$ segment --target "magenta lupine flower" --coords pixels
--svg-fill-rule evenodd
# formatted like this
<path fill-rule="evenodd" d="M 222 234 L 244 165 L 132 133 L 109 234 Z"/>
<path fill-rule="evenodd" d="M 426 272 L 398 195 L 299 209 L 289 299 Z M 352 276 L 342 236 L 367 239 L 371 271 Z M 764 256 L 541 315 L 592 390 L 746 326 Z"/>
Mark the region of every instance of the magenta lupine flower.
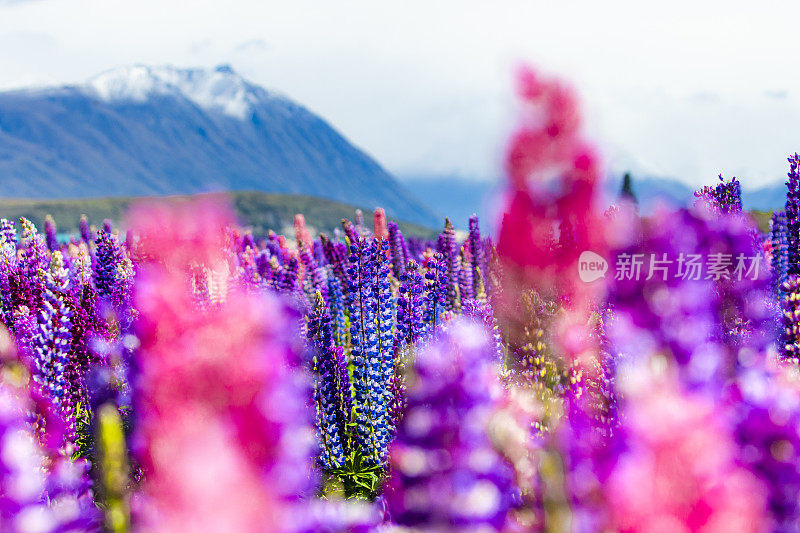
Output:
<path fill-rule="evenodd" d="M 385 491 L 389 514 L 398 525 L 428 531 L 499 531 L 503 526 L 515 495 L 512 468 L 493 447 L 486 430 L 501 394 L 494 363 L 494 351 L 485 332 L 475 322 L 459 321 L 451 324 L 446 333 L 422 349 L 414 363 L 414 370 L 408 384 L 407 396 L 408 406 L 398 428 L 397 437 L 391 449 L 391 471 Z"/>
<path fill-rule="evenodd" d="M 620 456 L 606 486 L 611 530 L 636 532 L 671 531 L 724 531 L 765 532 L 767 523 L 765 486 L 737 461 L 737 449 L 725 416 L 707 397 L 680 392 L 677 384 L 667 385 L 650 386 L 628 404 L 628 413 L 624 420 L 627 450 Z"/>
<path fill-rule="evenodd" d="M 187 281 L 192 263 L 216 271 L 225 267 L 224 230 L 233 223 L 229 213 L 208 201 L 183 205 L 138 207 L 130 221 L 139 236 L 143 261 L 134 294 L 139 314 L 135 328 L 141 344 L 137 358 L 136 396 L 137 430 L 135 441 L 145 473 L 143 495 L 147 511 L 143 529 L 180 530 L 291 531 L 300 512 L 291 510 L 295 501 L 312 487 L 310 468 L 314 442 L 310 410 L 304 400 L 309 397 L 308 383 L 299 365 L 297 316 L 270 293 L 249 294 L 233 284 L 224 303 L 202 313 L 190 312 L 193 297 Z"/>

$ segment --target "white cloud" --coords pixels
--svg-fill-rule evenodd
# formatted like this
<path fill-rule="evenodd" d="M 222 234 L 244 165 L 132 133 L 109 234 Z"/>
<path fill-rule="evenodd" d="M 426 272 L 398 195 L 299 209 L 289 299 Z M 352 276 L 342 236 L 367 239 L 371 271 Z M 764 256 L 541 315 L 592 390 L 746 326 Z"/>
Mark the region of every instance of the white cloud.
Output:
<path fill-rule="evenodd" d="M 746 185 L 783 179 L 786 152 L 800 149 L 795 127 L 800 121 L 800 69 L 794 68 L 798 51 L 795 28 L 800 6 L 794 2 L 746 3 L 678 0 L 655 5 L 637 0 L 585 1 L 528 1 L 414 0 L 390 4 L 368 0 L 271 2 L 256 0 L 136 0 L 49 0 L 19 3 L 0 0 L 0 87 L 80 81 L 109 68 L 139 63 L 211 66 L 228 62 L 251 79 L 287 94 L 314 109 L 396 173 L 443 172 L 488 177 L 498 174 L 499 155 L 514 113 L 510 85 L 512 65 L 523 58 L 573 81 L 585 99 L 590 132 L 606 149 L 612 166 L 634 166 L 662 175 L 680 177 L 695 184 L 713 181 L 715 173 L 738 174 Z"/>

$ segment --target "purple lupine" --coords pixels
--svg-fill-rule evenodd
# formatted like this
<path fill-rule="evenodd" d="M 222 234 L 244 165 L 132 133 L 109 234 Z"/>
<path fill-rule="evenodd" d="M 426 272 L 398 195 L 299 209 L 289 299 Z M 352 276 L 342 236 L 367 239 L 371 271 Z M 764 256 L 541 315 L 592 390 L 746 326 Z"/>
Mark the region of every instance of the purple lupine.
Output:
<path fill-rule="evenodd" d="M 0 382 L 0 450 L 4 450 L 0 457 L 0 531 L 33 531 L 37 522 L 45 521 L 45 530 L 53 529 L 55 522 L 52 512 L 40 501 L 45 490 L 45 477 L 42 467 L 44 455 L 27 420 L 27 407 L 10 386 Z"/>
<path fill-rule="evenodd" d="M 20 220 L 22 228 L 21 250 L 23 273 L 28 277 L 32 278 L 36 276 L 39 270 L 47 270 L 49 266 L 49 259 L 45 239 L 38 232 L 32 222 L 22 217 Z"/>
<path fill-rule="evenodd" d="M 15 242 L 10 242 L 0 229 L 0 307 L 2 320 L 8 329 L 13 329 L 13 321 L 14 303 L 11 291 L 11 279 L 17 266 L 17 251 Z"/>
<path fill-rule="evenodd" d="M 414 363 L 413 377 L 409 382 L 407 393 L 407 410 L 400 422 L 391 453 L 392 468 L 385 490 L 389 514 L 399 526 L 429 531 L 501 531 L 506 521 L 507 515 L 517 495 L 512 467 L 494 448 L 487 429 L 501 390 L 497 379 L 494 352 L 484 331 L 477 324 L 460 320 L 449 327 L 447 333 L 423 348 Z"/>
<path fill-rule="evenodd" d="M 13 221 L 4 218 L 0 220 L 0 243 L 8 243 L 13 244 L 16 249 L 17 242 L 16 231 L 15 229 Z"/>
<path fill-rule="evenodd" d="M 490 335 L 493 347 L 494 347 L 497 361 L 502 363 L 505 351 L 502 336 L 492 308 L 489 302 L 472 299 L 463 301 L 462 311 L 464 316 L 479 321 Z"/>
<path fill-rule="evenodd" d="M 787 275 L 800 275 L 800 156 L 796 153 L 788 158 L 790 166 L 786 183 L 788 191 L 787 191 L 785 208 L 786 224 L 787 254 Z"/>
<path fill-rule="evenodd" d="M 345 284 L 346 276 L 345 272 L 347 256 L 346 248 L 343 248 L 329 239 L 327 235 L 323 234 L 320 234 L 320 240 L 327 262 L 330 266 L 334 275 L 335 275 L 341 284 Z"/>
<path fill-rule="evenodd" d="M 675 213 L 661 212 L 654 216 L 642 241 L 616 253 L 617 263 L 627 265 L 615 275 L 611 300 L 616 318 L 610 330 L 617 349 L 626 354 L 648 353 L 654 349 L 664 350 L 688 373 L 684 377 L 691 383 L 708 383 L 729 377 L 736 369 L 742 347 L 761 354 L 769 341 L 768 279 L 765 270 L 758 268 L 762 255 L 753 251 L 750 222 L 744 217 L 736 216 L 707 217 L 703 212 L 681 210 Z M 729 261 L 728 269 L 718 276 L 705 264 L 716 258 Z M 732 337 L 727 333 L 738 324 L 747 334 Z"/>
<path fill-rule="evenodd" d="M 307 287 L 307 293 L 312 295 L 318 291 L 326 302 L 328 289 L 326 280 L 325 271 L 321 268 L 309 247 L 301 241 L 299 244 L 299 257 L 305 268 L 304 283 Z"/>
<path fill-rule="evenodd" d="M 444 232 L 441 235 L 441 247 L 440 251 L 443 256 L 445 265 L 447 269 L 446 280 L 447 301 L 446 306 L 447 310 L 456 312 L 460 311 L 461 301 L 461 297 L 459 289 L 459 277 L 460 263 L 458 246 L 456 242 L 454 226 L 449 219 L 446 219 Z"/>
<path fill-rule="evenodd" d="M 795 391 L 788 387 L 781 376 L 761 368 L 754 368 L 742 376 L 729 392 L 736 438 L 739 444 L 742 464 L 755 473 L 768 489 L 767 503 L 775 522 L 769 530 L 782 533 L 797 531 L 800 526 L 800 503 L 796 496 L 800 491 L 800 471 L 796 467 L 800 459 L 800 405 Z"/>
<path fill-rule="evenodd" d="M 460 295 L 462 302 L 466 299 L 471 299 L 475 297 L 474 288 L 472 265 L 469 241 L 466 241 L 462 247 L 460 255 L 461 260 L 458 279 Z"/>
<path fill-rule="evenodd" d="M 483 243 L 480 232 L 478 215 L 474 215 L 469 218 L 469 233 L 468 238 L 472 264 L 473 290 L 475 297 L 480 297 L 484 287 L 481 281 L 481 275 L 486 273 L 485 263 L 484 262 Z"/>
<path fill-rule="evenodd" d="M 35 369 L 34 379 L 56 408 L 67 424 L 67 438 L 71 440 L 75 439 L 75 399 L 72 395 L 71 384 L 68 378 L 71 369 L 70 350 L 72 338 L 72 311 L 65 300 L 69 285 L 68 273 L 64 270 L 60 252 L 54 252 L 53 257 L 53 267 L 49 273 L 40 270 L 40 277 L 47 279 L 43 296 L 42 306 L 38 314 L 38 323 L 30 342 L 32 350 L 33 365 Z"/>
<path fill-rule="evenodd" d="M 44 224 L 44 228 L 46 241 L 46 245 L 50 251 L 54 251 L 59 249 L 59 246 L 57 238 L 57 231 L 55 222 L 51 215 L 46 215 Z"/>
<path fill-rule="evenodd" d="M 718 177 L 720 183 L 713 187 L 706 186 L 694 193 L 695 197 L 704 202 L 715 212 L 725 214 L 738 213 L 742 213 L 742 206 L 741 185 L 737 178 L 733 177 L 730 181 L 726 182 L 720 173 Z"/>
<path fill-rule="evenodd" d="M 782 293 L 780 304 L 780 327 L 778 339 L 778 348 L 780 356 L 783 360 L 792 361 L 796 363 L 800 363 L 800 277 L 792 275 L 781 285 L 780 289 Z"/>
<path fill-rule="evenodd" d="M 346 219 L 342 219 L 341 223 L 346 237 L 350 246 L 355 242 L 358 241 L 360 237 L 356 227 L 350 221 Z"/>
<path fill-rule="evenodd" d="M 411 259 L 400 279 L 399 296 L 397 306 L 397 329 L 396 334 L 399 346 L 412 346 L 423 337 L 424 330 L 423 318 L 424 292 L 423 277 L 416 262 Z"/>
<path fill-rule="evenodd" d="M 298 290 L 298 285 L 299 263 L 296 257 L 291 257 L 287 263 L 283 265 L 283 268 L 278 281 L 278 286 L 281 291 L 292 294 Z"/>
<path fill-rule="evenodd" d="M 396 222 L 391 221 L 387 223 L 388 233 L 388 237 L 390 248 L 390 253 L 392 261 L 392 266 L 395 278 L 399 280 L 404 273 L 408 259 L 403 236 Z"/>
<path fill-rule="evenodd" d="M 83 213 L 80 218 L 79 226 L 79 230 L 82 241 L 88 245 L 93 239 L 92 233 L 90 227 L 87 216 Z"/>
<path fill-rule="evenodd" d="M 427 261 L 424 275 L 425 281 L 424 287 L 425 289 L 423 319 L 426 333 L 435 331 L 444 321 L 444 314 L 447 301 L 447 268 L 444 262 L 444 258 L 441 254 L 437 253 L 432 258 Z"/>

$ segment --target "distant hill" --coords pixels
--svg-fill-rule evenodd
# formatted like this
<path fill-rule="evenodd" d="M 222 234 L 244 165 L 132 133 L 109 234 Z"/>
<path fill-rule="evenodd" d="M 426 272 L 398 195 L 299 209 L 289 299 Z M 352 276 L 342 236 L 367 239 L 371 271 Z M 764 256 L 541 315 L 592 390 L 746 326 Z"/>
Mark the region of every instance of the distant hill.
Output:
<path fill-rule="evenodd" d="M 247 190 L 275 193 L 311 195 L 371 208 L 382 206 L 392 216 L 437 228 L 440 218 L 363 151 L 357 148 L 321 118 L 295 102 L 249 82 L 226 66 L 211 70 L 137 66 L 104 73 L 81 85 L 0 92 L 0 197 L 29 198 L 64 198 L 190 194 L 201 192 Z"/>
<path fill-rule="evenodd" d="M 427 176 L 416 175 L 412 176 L 399 176 L 400 181 L 416 196 L 437 207 L 438 211 L 447 216 L 458 229 L 467 229 L 469 217 L 474 214 L 478 214 L 483 226 L 487 228 L 493 227 L 494 204 L 497 195 L 501 190 L 501 183 L 466 179 L 458 177 L 442 176 Z"/>
<path fill-rule="evenodd" d="M 308 225 L 318 231 L 330 232 L 341 227 L 341 218 L 354 219 L 355 206 L 309 196 L 297 195 L 271 194 L 256 192 L 233 192 L 228 195 L 241 224 L 252 228 L 255 234 L 263 235 L 270 229 L 291 234 L 294 214 L 302 213 Z M 129 206 L 133 203 L 148 200 L 140 197 L 107 197 L 77 199 L 49 200 L 0 199 L 0 217 L 16 221 L 23 216 L 34 222 L 39 228 L 43 227 L 45 216 L 51 213 L 60 233 L 77 233 L 80 215 L 86 214 L 91 224 L 100 226 L 105 218 L 118 223 L 123 220 Z M 398 222 L 403 234 L 431 238 L 435 236 L 435 231 L 412 223 Z M 188 196 L 173 196 L 165 199 L 177 201 L 186 200 Z M 371 227 L 371 213 L 364 209 L 366 223 Z"/>

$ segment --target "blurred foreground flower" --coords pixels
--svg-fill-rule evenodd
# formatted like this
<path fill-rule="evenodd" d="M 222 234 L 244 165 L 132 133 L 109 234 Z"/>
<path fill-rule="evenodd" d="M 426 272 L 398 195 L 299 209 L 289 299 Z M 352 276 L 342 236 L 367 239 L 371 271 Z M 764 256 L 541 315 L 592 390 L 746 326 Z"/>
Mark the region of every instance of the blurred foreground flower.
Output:
<path fill-rule="evenodd" d="M 299 323 L 296 316 L 275 295 L 251 294 L 232 284 L 223 303 L 201 312 L 195 311 L 188 275 L 191 267 L 203 267 L 215 273 L 225 269 L 225 229 L 234 223 L 229 211 L 209 201 L 169 206 L 144 206 L 134 210 L 130 224 L 141 241 L 136 253 L 142 258 L 134 299 L 140 314 L 135 327 L 141 343 L 134 382 L 137 433 L 134 442 L 145 472 L 143 529 L 163 531 L 292 531 L 295 515 L 290 507 L 313 486 L 310 469 L 314 435 L 311 423 L 309 383 L 298 364 Z"/>

